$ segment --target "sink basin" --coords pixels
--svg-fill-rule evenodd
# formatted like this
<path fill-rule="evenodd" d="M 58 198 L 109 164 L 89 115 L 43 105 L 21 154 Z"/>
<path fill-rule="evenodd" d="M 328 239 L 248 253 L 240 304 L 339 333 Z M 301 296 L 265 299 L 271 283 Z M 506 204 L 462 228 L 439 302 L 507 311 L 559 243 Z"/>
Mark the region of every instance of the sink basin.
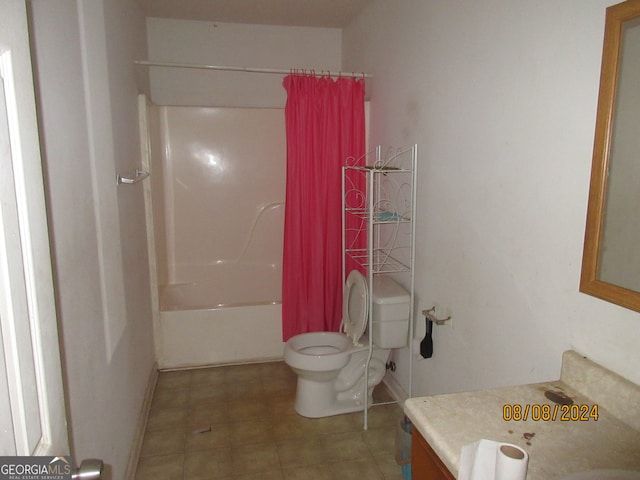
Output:
<path fill-rule="evenodd" d="M 636 471 L 618 470 L 589 470 L 591 471 L 580 472 L 569 475 L 563 478 L 563 480 L 640 480 L 640 472 Z"/>

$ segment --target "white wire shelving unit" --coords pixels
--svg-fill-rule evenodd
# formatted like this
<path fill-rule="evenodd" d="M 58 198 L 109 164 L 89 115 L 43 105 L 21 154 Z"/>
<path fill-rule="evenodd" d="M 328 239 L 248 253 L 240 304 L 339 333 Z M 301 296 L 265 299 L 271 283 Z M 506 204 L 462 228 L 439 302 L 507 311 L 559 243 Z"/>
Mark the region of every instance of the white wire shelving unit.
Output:
<path fill-rule="evenodd" d="M 368 380 L 373 348 L 373 328 L 374 276 L 383 274 L 390 275 L 407 289 L 410 295 L 409 328 L 407 343 L 409 350 L 409 373 L 408 398 L 412 397 L 413 370 L 412 353 L 414 294 L 415 237 L 417 162 L 418 151 L 417 144 L 410 147 L 388 149 L 384 155 L 380 146 L 360 159 L 348 159 L 342 173 L 342 234 L 343 256 L 343 281 L 352 268 L 359 268 L 366 273 L 369 294 L 368 317 L 369 352 L 364 372 Z M 368 381 L 364 383 L 364 429 L 368 429 L 368 411 L 370 406 L 393 403 L 389 402 L 369 404 Z"/>

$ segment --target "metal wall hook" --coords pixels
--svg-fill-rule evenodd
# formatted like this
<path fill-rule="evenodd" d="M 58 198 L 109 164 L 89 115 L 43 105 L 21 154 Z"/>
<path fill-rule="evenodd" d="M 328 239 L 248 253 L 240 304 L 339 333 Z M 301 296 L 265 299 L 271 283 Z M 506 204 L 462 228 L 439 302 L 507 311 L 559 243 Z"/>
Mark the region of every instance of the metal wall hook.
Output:
<path fill-rule="evenodd" d="M 451 316 L 449 316 L 445 318 L 440 319 L 435 316 L 435 311 L 436 307 L 434 306 L 429 309 L 425 310 L 422 311 L 423 316 L 424 316 L 430 321 L 434 323 L 439 326 L 444 325 L 446 322 L 451 320 Z"/>
<path fill-rule="evenodd" d="M 124 176 L 119 174 L 116 175 L 117 184 L 135 184 L 143 180 L 149 176 L 149 172 L 144 171 L 136 169 L 133 175 L 128 175 Z"/>

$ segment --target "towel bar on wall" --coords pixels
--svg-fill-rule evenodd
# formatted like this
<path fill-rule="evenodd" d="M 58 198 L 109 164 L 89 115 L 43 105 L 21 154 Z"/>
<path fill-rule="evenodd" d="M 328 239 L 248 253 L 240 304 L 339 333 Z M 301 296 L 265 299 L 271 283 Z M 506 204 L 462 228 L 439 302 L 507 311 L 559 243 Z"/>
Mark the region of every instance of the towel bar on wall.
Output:
<path fill-rule="evenodd" d="M 116 175 L 117 184 L 135 184 L 143 180 L 149 176 L 149 172 L 144 171 L 136 169 L 133 175 L 128 175 L 124 176 L 119 174 Z"/>

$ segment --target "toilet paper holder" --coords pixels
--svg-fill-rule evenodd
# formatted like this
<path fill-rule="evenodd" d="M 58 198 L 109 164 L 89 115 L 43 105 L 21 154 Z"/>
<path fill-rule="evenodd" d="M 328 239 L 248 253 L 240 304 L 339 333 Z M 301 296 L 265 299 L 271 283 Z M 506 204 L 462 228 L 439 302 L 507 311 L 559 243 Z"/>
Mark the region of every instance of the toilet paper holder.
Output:
<path fill-rule="evenodd" d="M 435 311 L 436 307 L 434 306 L 429 309 L 423 310 L 422 313 L 426 318 L 428 320 L 440 326 L 445 324 L 446 322 L 451 320 L 451 316 L 449 316 L 445 318 L 437 318 L 435 315 Z"/>

